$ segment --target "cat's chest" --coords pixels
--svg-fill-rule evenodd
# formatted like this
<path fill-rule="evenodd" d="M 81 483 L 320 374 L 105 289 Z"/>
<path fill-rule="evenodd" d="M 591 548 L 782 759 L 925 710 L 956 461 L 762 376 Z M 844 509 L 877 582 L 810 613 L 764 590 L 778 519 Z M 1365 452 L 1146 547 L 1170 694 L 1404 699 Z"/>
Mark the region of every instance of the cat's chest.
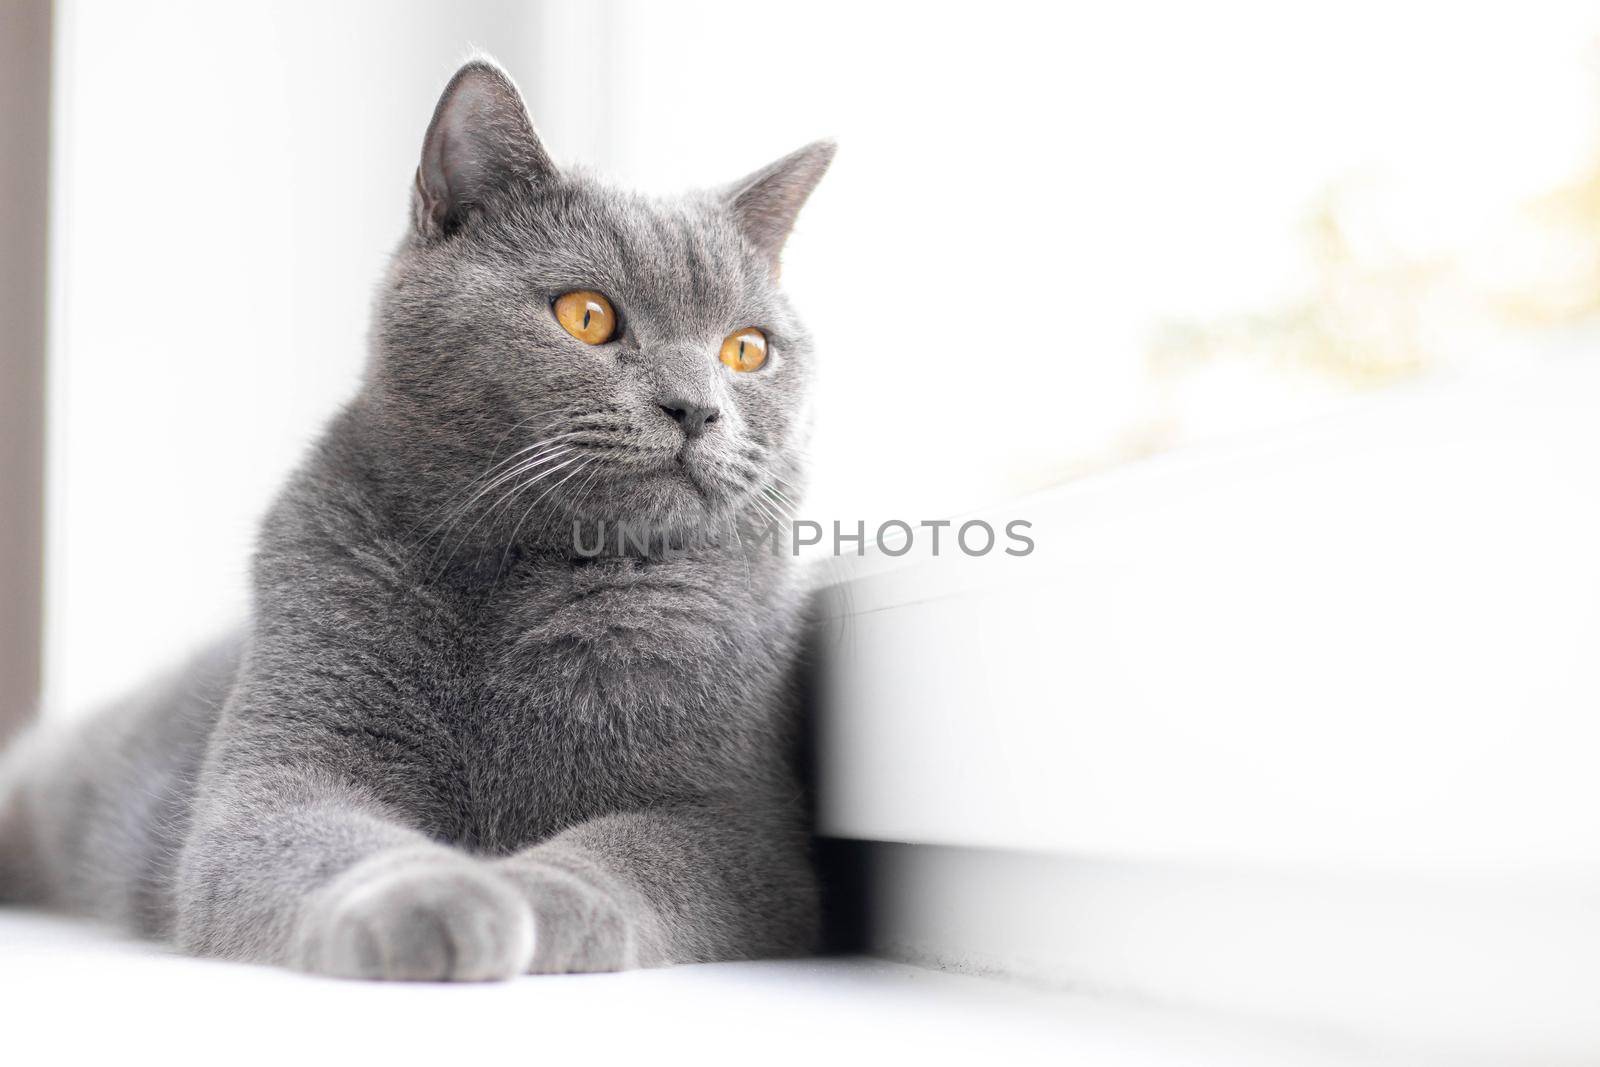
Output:
<path fill-rule="evenodd" d="M 715 692 L 715 683 L 737 659 L 744 634 L 763 625 L 752 592 L 727 584 L 713 567 L 688 561 L 603 560 L 579 565 L 531 565 L 516 573 L 484 603 L 477 627 L 476 664 L 489 687 L 484 699 L 542 704 L 559 695 L 562 709 L 576 712 L 579 718 L 680 702 L 689 694 Z"/>
<path fill-rule="evenodd" d="M 490 845 L 518 841 L 597 813 L 704 791 L 759 757 L 768 737 L 788 647 L 789 609 L 782 600 L 690 562 L 607 561 L 566 568 L 526 567 L 477 608 L 469 650 L 463 738 L 479 834 Z"/>

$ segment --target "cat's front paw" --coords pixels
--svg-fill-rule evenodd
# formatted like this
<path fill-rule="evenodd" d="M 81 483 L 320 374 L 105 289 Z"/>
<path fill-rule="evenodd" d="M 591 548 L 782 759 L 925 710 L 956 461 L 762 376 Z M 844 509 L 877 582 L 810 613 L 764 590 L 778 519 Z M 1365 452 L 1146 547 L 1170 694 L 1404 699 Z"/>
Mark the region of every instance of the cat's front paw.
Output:
<path fill-rule="evenodd" d="M 617 894 L 564 868 L 523 856 L 507 861 L 502 870 L 520 886 L 535 915 L 536 949 L 527 971 L 542 974 L 603 972 L 634 968 L 640 964 L 637 942 L 637 922 Z"/>
<path fill-rule="evenodd" d="M 336 977 L 401 980 L 500 980 L 526 971 L 533 954 L 534 923 L 527 899 L 516 887 L 481 860 L 431 851 L 382 854 L 353 867 L 311 898 L 300 922 L 293 961 L 300 969 Z"/>

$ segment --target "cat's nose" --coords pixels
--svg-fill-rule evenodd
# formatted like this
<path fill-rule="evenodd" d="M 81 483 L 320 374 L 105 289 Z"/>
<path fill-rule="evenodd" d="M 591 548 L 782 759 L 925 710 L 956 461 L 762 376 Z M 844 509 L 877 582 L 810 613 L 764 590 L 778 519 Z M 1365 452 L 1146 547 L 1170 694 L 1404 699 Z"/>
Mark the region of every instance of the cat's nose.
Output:
<path fill-rule="evenodd" d="M 717 421 L 720 416 L 719 408 L 698 404 L 684 399 L 670 399 L 658 404 L 661 410 L 681 426 L 688 437 L 696 437 L 705 432 L 706 428 Z"/>

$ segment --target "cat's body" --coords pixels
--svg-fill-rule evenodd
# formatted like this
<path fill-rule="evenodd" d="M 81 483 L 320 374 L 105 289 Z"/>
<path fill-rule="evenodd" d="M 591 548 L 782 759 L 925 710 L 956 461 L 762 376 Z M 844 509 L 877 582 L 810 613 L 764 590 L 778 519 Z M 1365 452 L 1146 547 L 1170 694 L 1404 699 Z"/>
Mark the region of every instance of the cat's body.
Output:
<path fill-rule="evenodd" d="M 785 559 L 710 534 L 712 525 L 771 510 L 757 498 L 798 481 L 808 341 L 775 288 L 776 250 L 831 153 L 825 146 L 799 152 L 723 195 L 656 205 L 554 172 L 502 74 L 473 62 L 447 88 L 424 148 L 413 229 L 380 300 L 373 361 L 361 393 L 334 422 L 266 517 L 255 562 L 251 626 L 174 677 L 68 736 L 24 745 L 0 783 L 0 895 L 109 917 L 198 953 L 279 962 L 330 974 L 406 978 L 477 978 L 803 952 L 814 938 L 815 897 L 792 755 L 791 673 L 799 634 L 799 593 Z M 589 348 L 560 333 L 550 300 L 569 289 L 607 291 L 623 319 L 615 340 Z M 773 338 L 774 364 L 734 376 L 715 357 L 721 335 L 755 321 Z M 573 533 L 605 519 L 647 526 L 653 546 L 584 558 Z"/>

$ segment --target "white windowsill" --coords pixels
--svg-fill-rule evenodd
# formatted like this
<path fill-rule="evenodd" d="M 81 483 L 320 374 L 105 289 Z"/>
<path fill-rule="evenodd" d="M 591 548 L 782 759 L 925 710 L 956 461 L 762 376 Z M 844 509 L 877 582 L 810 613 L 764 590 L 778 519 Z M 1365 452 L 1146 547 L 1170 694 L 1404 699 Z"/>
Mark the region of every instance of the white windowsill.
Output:
<path fill-rule="evenodd" d="M 1592 362 L 1516 386 L 1427 393 L 1374 404 L 1367 411 L 1262 439 L 1146 462 L 979 515 L 995 524 L 1026 517 L 1038 546 L 1033 556 L 848 558 L 830 572 L 834 631 L 822 645 L 821 830 L 840 837 L 1124 856 L 1287 861 L 1391 870 L 1539 870 L 1561 875 L 1600 873 L 1600 777 L 1591 772 L 1600 734 L 1600 418 L 1600 370 Z"/>
<path fill-rule="evenodd" d="M 1204 1008 L 1419 1058 L 1582 1061 L 1600 1048 L 1600 774 L 1600 418 L 1600 370 L 1591 359 L 1517 382 L 1420 391 L 1297 430 L 1142 463 L 970 518 L 1032 520 L 1033 556 L 851 558 L 829 570 L 830 630 L 819 652 L 818 798 L 821 833 L 871 843 L 872 948 L 892 957 L 1139 1001 Z"/>
<path fill-rule="evenodd" d="M 184 958 L 74 921 L 29 913 L 0 911 L 0 1000 L 6 1021 L 3 1039 L 9 1063 L 117 1063 L 153 1059 L 170 1064 L 549 1063 L 846 1064 L 876 1062 L 1056 1064 L 1145 1067 L 1231 1063 L 1272 1067 L 1288 1062 L 1315 1067 L 1349 1062 L 1293 1041 L 1211 1022 L 861 958 L 718 964 L 606 975 L 535 977 L 488 985 L 369 983 L 316 979 L 281 970 Z"/>

